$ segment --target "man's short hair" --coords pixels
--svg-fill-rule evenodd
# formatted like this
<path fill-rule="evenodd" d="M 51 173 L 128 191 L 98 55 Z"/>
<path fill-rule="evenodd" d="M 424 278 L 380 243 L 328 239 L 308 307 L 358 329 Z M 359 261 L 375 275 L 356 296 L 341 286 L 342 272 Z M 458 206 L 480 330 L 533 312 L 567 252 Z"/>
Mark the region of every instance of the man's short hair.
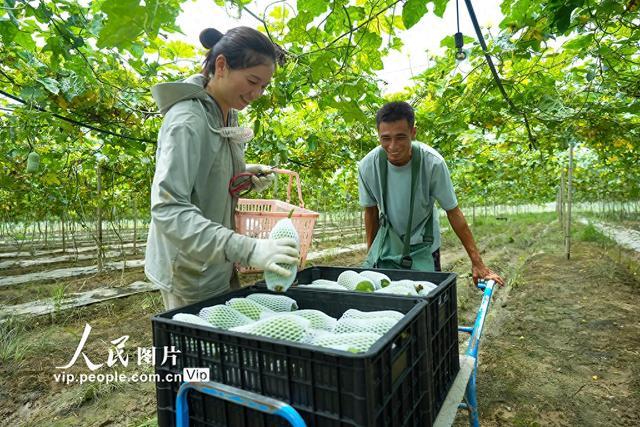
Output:
<path fill-rule="evenodd" d="M 415 116 L 413 108 L 407 102 L 401 101 L 396 101 L 394 102 L 390 102 L 381 107 L 376 114 L 376 125 L 378 129 L 381 122 L 392 122 L 404 119 L 406 119 L 410 128 L 413 128 L 415 123 Z"/>

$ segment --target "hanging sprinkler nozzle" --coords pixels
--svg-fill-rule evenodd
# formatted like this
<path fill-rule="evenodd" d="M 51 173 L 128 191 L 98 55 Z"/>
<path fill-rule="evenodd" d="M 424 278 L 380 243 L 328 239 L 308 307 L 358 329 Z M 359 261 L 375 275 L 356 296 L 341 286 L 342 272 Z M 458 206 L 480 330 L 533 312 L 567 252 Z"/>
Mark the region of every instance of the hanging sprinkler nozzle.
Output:
<path fill-rule="evenodd" d="M 456 51 L 455 56 L 456 60 L 461 61 L 465 60 L 467 56 L 466 52 L 462 49 L 464 44 L 463 34 L 461 32 L 457 32 L 454 36 Z"/>

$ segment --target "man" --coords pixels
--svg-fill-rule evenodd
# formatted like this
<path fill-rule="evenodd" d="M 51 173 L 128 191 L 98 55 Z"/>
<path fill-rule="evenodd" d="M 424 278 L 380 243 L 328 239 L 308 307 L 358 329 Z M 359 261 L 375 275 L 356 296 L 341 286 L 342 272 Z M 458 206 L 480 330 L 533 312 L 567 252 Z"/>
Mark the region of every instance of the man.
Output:
<path fill-rule="evenodd" d="M 484 264 L 463 214 L 458 205 L 448 169 L 442 156 L 432 148 L 420 143 L 411 143 L 416 136 L 415 117 L 412 107 L 407 102 L 392 102 L 383 106 L 375 116 L 380 145 L 369 152 L 358 165 L 360 203 L 365 209 L 365 222 L 367 245 L 369 252 L 365 266 L 385 268 L 409 268 L 427 271 L 440 271 L 440 236 L 437 211 L 433 208 L 436 200 L 447 213 L 448 221 L 463 245 L 471 261 L 474 284 L 481 278 L 494 280 L 501 285 L 505 284 L 503 279 Z M 404 239 L 410 229 L 410 239 Z"/>

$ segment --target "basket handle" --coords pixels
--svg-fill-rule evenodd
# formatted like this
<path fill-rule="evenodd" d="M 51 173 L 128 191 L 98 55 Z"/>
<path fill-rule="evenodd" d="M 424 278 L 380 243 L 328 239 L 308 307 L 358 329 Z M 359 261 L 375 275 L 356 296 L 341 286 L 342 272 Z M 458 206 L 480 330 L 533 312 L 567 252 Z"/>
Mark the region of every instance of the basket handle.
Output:
<path fill-rule="evenodd" d="M 301 208 L 305 207 L 301 191 L 301 185 L 299 175 L 297 172 L 289 170 L 283 169 L 274 168 L 273 171 L 279 174 L 289 175 L 289 178 L 287 190 L 287 197 L 286 202 L 290 204 L 291 196 L 291 192 L 293 181 L 294 176 L 296 180 L 299 201 L 299 205 Z"/>

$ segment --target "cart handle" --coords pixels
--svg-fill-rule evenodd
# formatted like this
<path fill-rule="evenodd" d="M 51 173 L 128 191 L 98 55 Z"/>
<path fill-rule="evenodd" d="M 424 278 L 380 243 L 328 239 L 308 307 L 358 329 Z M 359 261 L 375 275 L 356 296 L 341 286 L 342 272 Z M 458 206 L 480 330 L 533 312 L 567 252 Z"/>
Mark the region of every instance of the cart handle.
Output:
<path fill-rule="evenodd" d="M 273 172 L 280 174 L 289 175 L 289 178 L 287 192 L 287 197 L 286 202 L 290 204 L 291 196 L 291 191 L 293 182 L 293 178 L 295 177 L 297 186 L 297 190 L 299 202 L 299 206 L 302 208 L 305 208 L 301 190 L 301 184 L 299 176 L 297 172 L 285 169 L 274 168 Z"/>
<path fill-rule="evenodd" d="M 284 418 L 293 427 L 306 427 L 306 424 L 297 411 L 291 406 L 281 401 L 255 393 L 212 381 L 206 382 L 184 382 L 180 387 L 176 399 L 176 427 L 187 427 L 189 424 L 187 397 L 189 391 L 194 390 L 237 404 L 256 410 Z"/>
<path fill-rule="evenodd" d="M 473 328 L 465 327 L 459 327 L 459 332 L 466 332 L 471 334 L 466 352 L 465 354 L 474 358 L 477 359 L 478 355 L 478 350 L 486 316 L 488 312 L 494 287 L 496 282 L 492 280 L 485 281 L 479 281 L 477 285 L 478 288 L 483 291 L 483 296 L 481 304 L 477 314 Z"/>

